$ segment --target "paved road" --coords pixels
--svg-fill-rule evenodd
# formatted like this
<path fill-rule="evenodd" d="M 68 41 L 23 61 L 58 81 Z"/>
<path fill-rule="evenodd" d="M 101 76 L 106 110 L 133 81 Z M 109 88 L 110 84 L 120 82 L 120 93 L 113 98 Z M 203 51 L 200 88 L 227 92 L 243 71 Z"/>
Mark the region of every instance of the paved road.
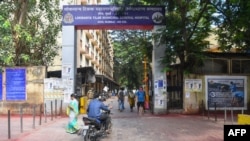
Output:
<path fill-rule="evenodd" d="M 201 116 L 197 116 L 181 115 L 170 114 L 162 116 L 155 116 L 148 113 L 144 113 L 146 115 L 140 116 L 135 112 L 130 112 L 127 102 L 125 106 L 126 108 L 124 112 L 119 112 L 117 109 L 117 102 L 116 98 L 112 98 L 108 100 L 113 106 L 112 114 L 113 129 L 112 133 L 106 138 L 100 139 L 103 141 L 223 141 L 223 130 L 224 122 L 221 118 L 216 122 L 213 121 Z M 0 141 L 81 141 L 84 139 L 79 136 L 75 134 L 69 134 L 64 131 L 68 121 L 68 117 L 58 117 L 51 120 L 51 118 L 47 118 L 46 124 L 43 117 L 41 126 L 39 124 L 39 117 L 36 117 L 35 124 L 35 128 L 33 128 L 33 117 L 24 117 L 23 133 L 21 133 L 20 124 L 20 117 L 16 116 L 11 118 L 11 137 L 12 138 L 8 139 L 7 120 L 6 116 L 0 116 Z M 81 120 L 79 120 L 79 124 L 83 124 Z"/>

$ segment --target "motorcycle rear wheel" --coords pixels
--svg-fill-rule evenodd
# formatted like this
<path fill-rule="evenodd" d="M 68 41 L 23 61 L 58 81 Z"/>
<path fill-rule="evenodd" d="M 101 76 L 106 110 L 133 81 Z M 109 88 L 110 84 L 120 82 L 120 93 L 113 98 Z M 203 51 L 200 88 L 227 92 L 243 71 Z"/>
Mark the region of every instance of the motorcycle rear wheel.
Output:
<path fill-rule="evenodd" d="M 97 139 L 95 135 L 95 133 L 96 131 L 92 129 L 93 130 L 87 130 L 87 132 L 84 138 L 84 141 L 96 141 Z"/>
<path fill-rule="evenodd" d="M 90 137 L 89 130 L 87 130 L 85 136 L 84 137 L 84 141 L 90 141 Z"/>
<path fill-rule="evenodd" d="M 110 118 L 107 122 L 108 127 L 107 125 L 108 129 L 108 133 L 110 134 L 112 131 L 112 123 Z"/>

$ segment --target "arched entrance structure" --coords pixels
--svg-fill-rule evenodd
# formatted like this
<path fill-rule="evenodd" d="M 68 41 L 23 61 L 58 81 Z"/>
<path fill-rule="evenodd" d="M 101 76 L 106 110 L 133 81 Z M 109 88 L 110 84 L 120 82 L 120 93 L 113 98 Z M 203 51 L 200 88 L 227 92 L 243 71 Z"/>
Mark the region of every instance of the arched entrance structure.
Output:
<path fill-rule="evenodd" d="M 112 5 L 64 5 L 62 15 L 63 15 L 62 24 L 62 80 L 67 83 L 67 89 L 64 94 L 65 97 L 69 97 L 70 94 L 75 92 L 76 74 L 77 70 L 76 65 L 76 53 L 77 49 L 76 40 L 76 30 L 81 29 L 111 29 L 113 30 L 118 29 L 151 30 L 156 33 L 158 29 L 165 25 L 165 7 L 161 6 L 136 6 L 120 7 Z M 159 114 L 166 113 L 167 110 L 166 77 L 165 73 L 161 71 L 163 67 L 159 62 L 160 58 L 164 55 L 164 45 L 159 44 L 155 42 L 153 44 L 154 47 L 153 52 L 152 64 L 153 74 L 153 93 L 152 91 L 153 99 L 153 108 L 154 114 Z"/>

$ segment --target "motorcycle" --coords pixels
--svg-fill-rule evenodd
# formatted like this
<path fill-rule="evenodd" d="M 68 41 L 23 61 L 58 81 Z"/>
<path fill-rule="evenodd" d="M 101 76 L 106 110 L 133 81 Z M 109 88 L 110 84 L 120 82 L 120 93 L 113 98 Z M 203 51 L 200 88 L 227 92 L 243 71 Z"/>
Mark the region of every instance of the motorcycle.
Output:
<path fill-rule="evenodd" d="M 100 137 L 104 137 L 108 135 L 112 130 L 112 124 L 110 114 L 111 114 L 110 112 L 102 111 L 107 114 L 108 114 L 108 118 L 106 123 L 108 128 L 108 131 L 105 130 L 105 123 L 94 118 L 87 117 L 83 117 L 83 119 L 82 119 L 84 124 L 81 129 L 81 136 L 83 136 L 84 140 L 85 141 L 97 141 Z"/>

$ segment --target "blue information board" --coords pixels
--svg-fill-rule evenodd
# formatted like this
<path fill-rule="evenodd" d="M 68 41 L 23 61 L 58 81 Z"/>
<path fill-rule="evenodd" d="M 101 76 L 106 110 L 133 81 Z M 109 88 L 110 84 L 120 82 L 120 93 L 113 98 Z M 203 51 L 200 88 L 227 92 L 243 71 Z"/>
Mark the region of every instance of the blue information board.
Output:
<path fill-rule="evenodd" d="M 3 94 L 2 91 L 2 73 L 0 73 L 0 99 L 1 101 L 3 97 L 2 94 Z"/>
<path fill-rule="evenodd" d="M 158 88 L 163 88 L 163 80 L 158 80 Z"/>
<path fill-rule="evenodd" d="M 23 68 L 7 68 L 6 71 L 6 100 L 26 100 L 26 70 Z"/>

